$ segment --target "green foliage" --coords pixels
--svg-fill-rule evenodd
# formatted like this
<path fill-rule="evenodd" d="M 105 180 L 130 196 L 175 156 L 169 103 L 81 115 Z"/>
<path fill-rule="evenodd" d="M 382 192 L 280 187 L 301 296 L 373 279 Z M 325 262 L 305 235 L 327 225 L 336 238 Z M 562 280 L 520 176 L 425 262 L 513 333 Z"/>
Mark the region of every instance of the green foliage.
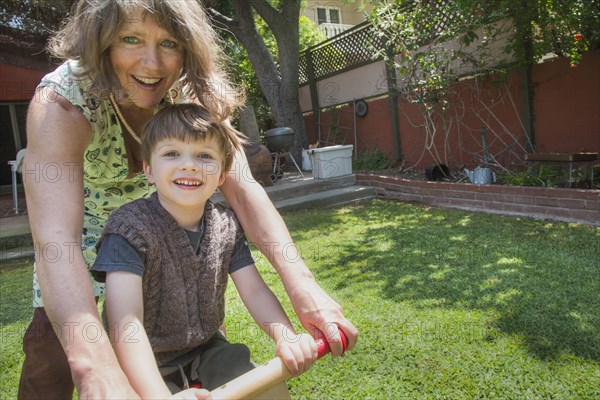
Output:
<path fill-rule="evenodd" d="M 510 170 L 498 176 L 498 182 L 516 186 L 560 187 L 585 188 L 598 188 L 600 180 L 596 174 L 596 170 L 600 173 L 600 166 L 596 166 L 594 173 L 594 186 L 592 187 L 591 176 L 591 168 L 586 166 L 578 168 L 573 168 L 570 185 L 569 182 L 568 168 L 566 167 L 550 163 L 539 163 L 534 165 L 530 165 L 526 168 Z"/>
<path fill-rule="evenodd" d="M 69 12 L 75 0 L 4 0 L 0 6 L 0 26 L 5 27 L 12 27 L 22 31 L 25 36 L 31 34 L 42 35 L 46 35 L 59 27 Z"/>
<path fill-rule="evenodd" d="M 452 0 L 416 1 L 395 0 L 374 8 L 371 18 L 379 33 L 387 38 L 392 52 L 379 51 L 390 62 L 395 62 L 389 54 L 400 54 L 397 66 L 403 81 L 402 86 L 408 91 L 416 94 L 416 100 L 426 105 L 445 102 L 448 86 L 460 77 L 465 65 L 470 65 L 471 69 L 478 72 L 502 69 L 492 57 L 492 47 L 499 38 L 510 37 L 503 51 L 514 58 L 518 64 L 534 64 L 550 53 L 570 59 L 572 67 L 576 67 L 584 52 L 597 48 L 600 43 L 600 0 L 534 0 L 530 1 L 500 0 L 475 2 L 471 0 Z M 442 46 L 452 39 L 457 39 L 454 46 Z M 500 20 L 513 23 L 498 23 Z M 471 52 L 475 45 L 476 53 Z"/>
<path fill-rule="evenodd" d="M 524 169 L 507 172 L 497 177 L 499 182 L 516 186 L 531 186 L 552 187 L 556 187 L 560 176 L 560 170 L 556 167 L 550 166 L 546 164 L 541 164 L 538 166 L 529 166 Z"/>
<path fill-rule="evenodd" d="M 357 158 L 353 162 L 353 167 L 352 167 L 354 171 L 380 171 L 384 170 L 389 169 L 391 165 L 385 153 L 380 150 L 377 146 L 373 146 L 367 148 L 358 154 Z"/>
<path fill-rule="evenodd" d="M 533 62 L 537 61 L 546 53 L 550 51 L 562 57 L 566 57 L 570 59 L 572 67 L 576 67 L 579 63 L 583 54 L 587 51 L 597 48 L 600 43 L 600 2 L 596 0 L 537 0 L 527 7 L 527 12 L 523 18 L 516 18 L 525 27 L 531 29 L 531 39 L 533 43 Z"/>
<path fill-rule="evenodd" d="M 440 100 L 448 86 L 457 79 L 459 73 L 452 66 L 456 60 L 469 59 L 468 55 L 459 49 L 436 46 L 454 38 L 460 38 L 463 44 L 468 45 L 476 38 L 475 26 L 468 18 L 474 8 L 480 7 L 477 3 L 471 2 L 466 11 L 463 2 L 443 1 L 429 2 L 421 1 L 407 2 L 398 0 L 375 8 L 370 18 L 381 36 L 385 36 L 389 45 L 388 52 L 381 48 L 377 56 L 383 56 L 389 63 L 395 63 L 402 80 L 402 86 L 407 93 L 414 93 L 416 102 L 423 104 L 431 104 Z M 398 59 L 392 58 L 392 55 L 399 55 Z"/>

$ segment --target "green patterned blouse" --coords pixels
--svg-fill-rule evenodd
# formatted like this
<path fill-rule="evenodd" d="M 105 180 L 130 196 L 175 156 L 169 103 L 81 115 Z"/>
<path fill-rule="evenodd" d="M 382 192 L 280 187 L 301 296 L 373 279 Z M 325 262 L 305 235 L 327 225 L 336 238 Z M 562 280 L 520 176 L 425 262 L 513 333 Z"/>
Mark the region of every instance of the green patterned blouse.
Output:
<path fill-rule="evenodd" d="M 42 79 L 37 89 L 48 87 L 65 98 L 77 108 L 89 122 L 92 128 L 92 141 L 84 153 L 84 215 L 82 245 L 83 255 L 88 266 L 92 265 L 96 256 L 95 248 L 109 215 L 113 210 L 126 203 L 139 198 L 146 197 L 153 192 L 154 188 L 148 184 L 143 172 L 129 174 L 128 158 L 123 136 L 124 132 L 119 120 L 108 98 L 99 101 L 98 89 L 89 78 L 77 76 L 78 63 L 74 61 L 67 61 Z M 181 86 L 178 81 L 169 92 L 169 100 L 176 102 L 183 102 Z M 43 303 L 34 267 L 34 307 L 42 307 Z M 95 295 L 100 296 L 104 291 L 103 285 L 92 279 Z M 167 102 L 163 101 L 157 110 Z M 71 132 L 75 135 L 79 132 Z"/>

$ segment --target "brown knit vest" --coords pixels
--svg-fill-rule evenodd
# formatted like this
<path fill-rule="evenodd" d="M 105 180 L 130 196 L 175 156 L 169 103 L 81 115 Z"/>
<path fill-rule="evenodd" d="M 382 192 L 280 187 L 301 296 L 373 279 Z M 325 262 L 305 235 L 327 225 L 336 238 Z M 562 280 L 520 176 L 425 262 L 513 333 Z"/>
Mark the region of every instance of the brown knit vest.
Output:
<path fill-rule="evenodd" d="M 232 211 L 227 208 L 208 201 L 205 208 L 205 232 L 200 245 L 200 255 L 194 253 L 186 233 L 169 213 L 161 206 L 156 193 L 147 199 L 136 200 L 114 211 L 107 222 L 103 235 L 118 234 L 126 238 L 128 242 L 147 257 L 143 279 L 144 325 L 158 364 L 161 365 L 201 345 L 217 332 L 224 319 L 225 291 L 227 284 L 229 266 L 236 242 L 242 236 L 243 232 Z"/>

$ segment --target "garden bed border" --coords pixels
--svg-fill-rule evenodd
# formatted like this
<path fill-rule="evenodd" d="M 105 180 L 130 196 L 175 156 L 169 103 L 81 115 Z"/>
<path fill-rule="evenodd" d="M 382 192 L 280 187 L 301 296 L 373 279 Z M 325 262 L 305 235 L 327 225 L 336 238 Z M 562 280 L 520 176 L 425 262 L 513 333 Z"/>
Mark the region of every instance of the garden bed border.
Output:
<path fill-rule="evenodd" d="M 447 208 L 452 208 L 471 211 L 528 217 L 565 222 L 573 222 L 600 226 L 600 190 L 592 190 L 557 188 L 528 187 L 505 185 L 477 185 L 469 183 L 461 183 L 418 181 L 405 179 L 397 177 L 372 174 L 356 174 L 356 185 L 376 187 L 378 196 L 386 198 L 422 203 Z"/>

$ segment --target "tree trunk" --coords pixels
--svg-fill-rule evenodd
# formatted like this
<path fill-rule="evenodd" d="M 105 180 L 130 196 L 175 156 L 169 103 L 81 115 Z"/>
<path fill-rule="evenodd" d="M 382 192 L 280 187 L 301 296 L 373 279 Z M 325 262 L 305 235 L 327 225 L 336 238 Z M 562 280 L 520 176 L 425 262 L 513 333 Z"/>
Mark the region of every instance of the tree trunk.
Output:
<path fill-rule="evenodd" d="M 295 132 L 295 139 L 292 153 L 295 159 L 301 159 L 301 148 L 306 148 L 308 143 L 303 116 L 299 104 L 298 70 L 299 66 L 299 32 L 300 0 L 284 0 L 280 9 L 273 8 L 266 0 L 236 0 L 233 5 L 235 20 L 224 17 L 212 9 L 210 15 L 220 23 L 225 25 L 242 44 L 246 50 L 250 61 L 254 68 L 261 89 L 272 111 L 273 116 L 277 125 L 290 127 Z M 274 34 L 278 45 L 279 65 L 278 69 L 268 49 L 256 28 L 253 15 L 253 7 L 265 21 Z"/>
<path fill-rule="evenodd" d="M 254 107 L 250 104 L 246 104 L 239 112 L 239 124 L 238 129 L 248 137 L 248 141 L 254 144 L 261 144 L 260 136 L 255 114 Z"/>
<path fill-rule="evenodd" d="M 293 129 L 296 135 L 292 153 L 295 159 L 301 159 L 301 150 L 308 147 L 308 143 L 304 121 L 299 103 L 299 32 L 300 0 L 283 0 L 281 10 L 274 12 L 267 7 L 268 2 L 264 0 L 250 0 L 259 14 L 269 26 L 274 35 L 278 45 L 279 67 L 281 81 L 279 99 L 281 120 L 275 120 L 283 126 L 287 126 Z"/>

